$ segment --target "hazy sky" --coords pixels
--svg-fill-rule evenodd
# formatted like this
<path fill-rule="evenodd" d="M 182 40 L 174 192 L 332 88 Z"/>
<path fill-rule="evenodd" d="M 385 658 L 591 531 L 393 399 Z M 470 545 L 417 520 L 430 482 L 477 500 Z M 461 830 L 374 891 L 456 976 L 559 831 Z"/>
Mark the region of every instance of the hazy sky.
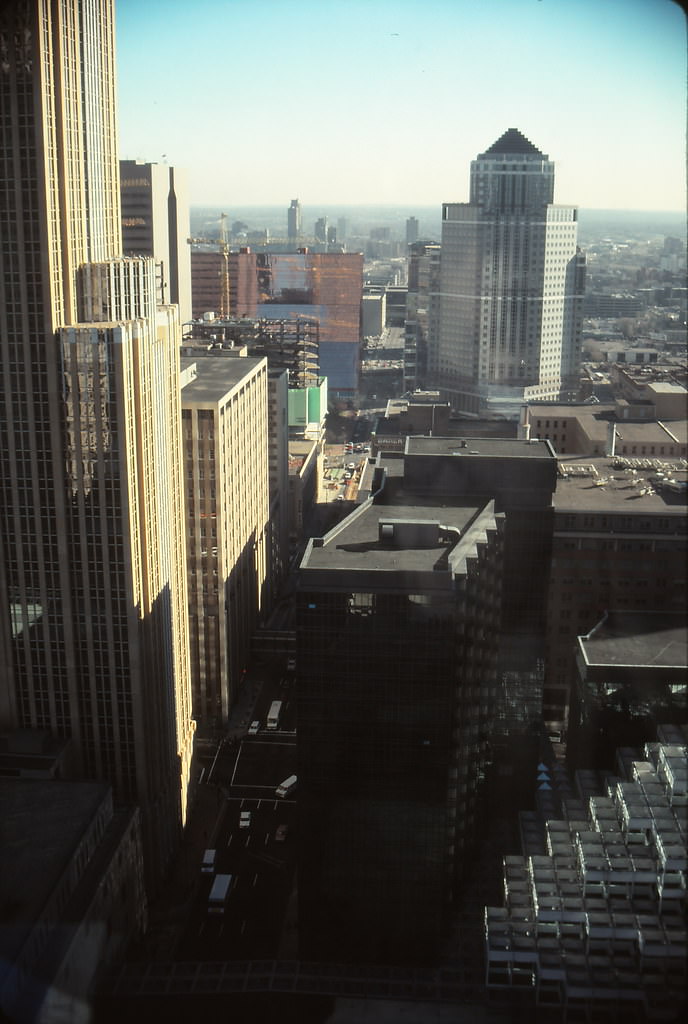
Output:
<path fill-rule="evenodd" d="M 119 80 L 120 155 L 188 168 L 192 205 L 288 204 L 295 196 L 305 205 L 386 203 L 418 206 L 468 200 L 469 163 L 510 127 L 516 127 L 556 163 L 555 202 L 602 209 L 683 210 L 686 204 L 686 19 L 680 7 L 669 0 L 116 0 Z"/>

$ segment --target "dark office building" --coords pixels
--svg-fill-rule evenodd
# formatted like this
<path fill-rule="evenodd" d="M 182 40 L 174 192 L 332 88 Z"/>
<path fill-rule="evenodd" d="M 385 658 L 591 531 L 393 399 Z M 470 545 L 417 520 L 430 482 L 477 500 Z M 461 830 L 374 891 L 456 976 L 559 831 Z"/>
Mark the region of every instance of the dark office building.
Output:
<path fill-rule="evenodd" d="M 444 496 L 440 502 L 410 493 L 399 458 L 379 465 L 374 496 L 325 537 L 311 540 L 301 564 L 297 599 L 299 814 L 302 843 L 299 865 L 299 930 L 302 956 L 363 962 L 428 963 L 437 956 L 475 827 L 476 794 L 485 764 L 491 707 L 495 692 L 501 604 L 503 521 L 491 501 Z"/>

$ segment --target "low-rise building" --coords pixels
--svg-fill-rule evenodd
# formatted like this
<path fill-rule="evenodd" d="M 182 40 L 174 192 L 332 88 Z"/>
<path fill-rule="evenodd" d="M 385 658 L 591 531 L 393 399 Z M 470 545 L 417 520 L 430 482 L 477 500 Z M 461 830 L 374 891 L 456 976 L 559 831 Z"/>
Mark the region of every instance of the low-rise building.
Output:
<path fill-rule="evenodd" d="M 558 475 L 554 500 L 554 518 L 551 567 L 547 605 L 547 641 L 545 657 L 544 717 L 553 729 L 566 729 L 570 697 L 574 687 L 573 659 L 577 637 L 593 628 L 606 611 L 641 611 L 680 612 L 686 610 L 686 459 L 612 456 L 580 457 L 566 456 L 558 459 Z"/>

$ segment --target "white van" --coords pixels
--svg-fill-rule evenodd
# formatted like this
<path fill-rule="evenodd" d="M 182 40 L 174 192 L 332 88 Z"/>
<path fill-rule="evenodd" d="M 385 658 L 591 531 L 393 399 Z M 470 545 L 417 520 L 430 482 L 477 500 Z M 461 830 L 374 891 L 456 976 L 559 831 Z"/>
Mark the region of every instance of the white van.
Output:
<path fill-rule="evenodd" d="M 206 849 L 204 853 L 201 869 L 201 873 L 214 873 L 216 858 L 216 849 Z"/>
<path fill-rule="evenodd" d="M 297 775 L 291 775 L 280 784 L 276 789 L 276 797 L 285 797 L 291 793 L 295 789 L 297 782 Z"/>
<path fill-rule="evenodd" d="M 226 901 L 234 885 L 234 876 L 220 874 L 215 877 L 208 899 L 208 914 L 224 914 Z"/>

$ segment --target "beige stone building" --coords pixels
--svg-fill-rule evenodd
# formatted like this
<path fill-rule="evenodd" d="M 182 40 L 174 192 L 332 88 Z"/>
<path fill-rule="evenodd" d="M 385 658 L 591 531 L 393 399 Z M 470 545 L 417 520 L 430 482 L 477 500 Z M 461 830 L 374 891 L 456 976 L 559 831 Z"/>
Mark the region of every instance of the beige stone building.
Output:
<path fill-rule="evenodd" d="M 228 717 L 248 661 L 250 639 L 266 600 L 270 500 L 268 452 L 268 374 L 266 358 L 184 358 L 182 362 L 182 405 L 191 665 L 194 712 L 201 725 L 219 727 Z"/>
<path fill-rule="evenodd" d="M 154 889 L 177 847 L 185 815 L 193 735 L 189 679 L 182 502 L 178 347 L 180 332 L 176 307 L 156 307 L 154 261 L 122 258 L 115 91 L 114 12 L 111 0 L 81 4 L 16 0 L 1 6 L 0 49 L 5 54 L 0 82 L 0 145 L 6 201 L 0 202 L 0 278 L 5 283 L 0 310 L 0 538 L 0 727 L 36 729 L 72 739 L 77 773 L 111 783 L 116 804 L 140 805 L 147 883 Z"/>

